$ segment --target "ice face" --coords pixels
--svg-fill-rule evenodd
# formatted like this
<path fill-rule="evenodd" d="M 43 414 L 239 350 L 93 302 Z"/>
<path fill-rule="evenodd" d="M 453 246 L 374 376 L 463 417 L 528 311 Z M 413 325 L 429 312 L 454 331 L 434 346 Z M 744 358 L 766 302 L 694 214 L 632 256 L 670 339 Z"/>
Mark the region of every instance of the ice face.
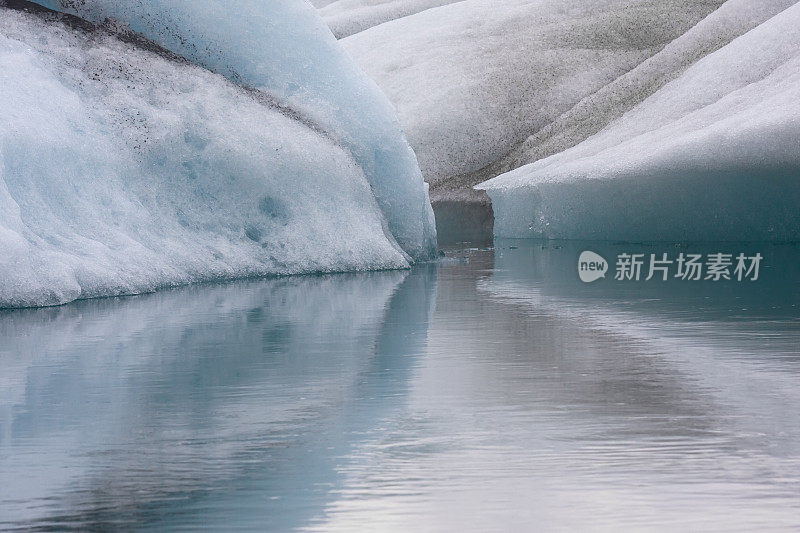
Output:
<path fill-rule="evenodd" d="M 259 275 L 408 267 L 407 256 L 395 242 L 362 168 L 339 140 L 278 108 L 259 93 L 245 90 L 193 64 L 171 60 L 121 41 L 107 32 L 77 30 L 44 18 L 0 7 L 0 307 L 52 305 L 80 298 L 145 292 L 182 283 Z"/>
<path fill-rule="evenodd" d="M 233 4 L 220 0 L 132 0 L 124 2 L 113 0 L 39 0 L 39 5 L 74 14 L 95 23 L 108 19 L 141 35 L 172 52 L 243 86 L 254 88 L 326 132 L 349 151 L 365 175 L 398 243 L 414 259 L 428 259 L 435 255 L 436 249 L 433 215 L 417 161 L 400 128 L 393 108 L 381 91 L 341 49 L 310 3 L 302 0 L 242 0 Z"/>
<path fill-rule="evenodd" d="M 800 151 L 798 145 L 800 130 L 800 3 L 787 9 L 693 65 L 680 76 L 593 137 L 568 150 L 513 171 L 482 184 L 492 198 L 496 215 L 495 234 L 499 236 L 644 240 L 763 240 L 786 241 L 800 239 Z"/>
<path fill-rule="evenodd" d="M 394 20 L 340 40 L 349 54 L 373 77 L 397 107 L 400 120 L 419 159 L 425 178 L 437 189 L 450 179 L 473 172 L 498 160 L 532 134 L 544 128 L 581 101 L 647 60 L 714 10 L 723 1 L 687 0 L 506 0 L 465 0 Z M 336 2 L 322 10 L 335 8 Z"/>

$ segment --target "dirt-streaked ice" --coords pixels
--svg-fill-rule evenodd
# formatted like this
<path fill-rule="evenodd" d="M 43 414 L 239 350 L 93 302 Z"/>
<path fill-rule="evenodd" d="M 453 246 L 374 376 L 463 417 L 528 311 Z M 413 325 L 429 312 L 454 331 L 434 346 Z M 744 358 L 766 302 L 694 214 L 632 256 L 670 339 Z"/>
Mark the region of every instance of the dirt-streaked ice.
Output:
<path fill-rule="evenodd" d="M 435 256 L 436 244 L 432 210 L 416 159 L 401 130 L 392 106 L 376 85 L 340 47 L 309 2 L 294 0 L 242 0 L 233 5 L 222 0 L 134 0 L 123 2 L 112 0 L 38 0 L 46 7 L 74 14 L 93 22 L 114 21 L 119 27 L 128 28 L 170 51 L 214 72 L 220 73 L 238 85 L 252 88 L 299 114 L 325 131 L 350 152 L 365 175 L 398 243 L 412 259 L 427 259 Z"/>
<path fill-rule="evenodd" d="M 445 182 L 488 166 L 582 101 L 654 55 L 716 9 L 723 0 L 503 0 L 464 0 L 393 20 L 340 40 L 345 48 L 378 83 L 398 109 L 399 118 L 418 157 L 424 175 L 435 190 L 449 187 Z M 336 2 L 321 9 L 325 13 L 341 3 Z"/>
<path fill-rule="evenodd" d="M 348 142 L 257 91 L 246 90 L 198 66 L 134 46 L 103 30 L 73 28 L 44 15 L 33 15 L 0 7 L 0 277 L 0 307 L 54 305 L 82 298 L 143 292 L 184 283 L 249 276 L 408 267 L 409 257 L 393 238 L 384 213 L 405 207 L 420 231 L 410 250 L 425 256 L 423 232 L 433 231 L 422 216 L 426 193 L 410 154 L 408 175 L 398 175 L 395 189 L 387 183 L 381 191 L 399 195 L 380 205 L 373 193 L 380 170 L 355 160 Z M 392 162 L 396 152 L 373 153 Z M 389 122 L 384 121 L 385 134 L 391 136 Z M 393 139 L 403 138 L 397 129 Z"/>
<path fill-rule="evenodd" d="M 495 235 L 507 237 L 534 237 L 651 240 L 761 240 L 790 241 L 800 238 L 800 106 L 800 4 L 795 4 L 692 66 L 684 73 L 597 134 L 573 148 L 515 170 L 480 185 L 491 195 L 496 215 Z"/>

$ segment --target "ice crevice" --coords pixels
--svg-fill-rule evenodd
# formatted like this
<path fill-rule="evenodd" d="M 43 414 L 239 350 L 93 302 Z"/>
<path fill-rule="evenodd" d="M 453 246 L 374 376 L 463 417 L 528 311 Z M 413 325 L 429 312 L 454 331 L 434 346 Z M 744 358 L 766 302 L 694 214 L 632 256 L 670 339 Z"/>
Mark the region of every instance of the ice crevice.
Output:
<path fill-rule="evenodd" d="M 800 133 L 793 122 L 798 107 L 792 79 L 778 79 L 758 70 L 783 52 L 797 49 L 797 0 L 752 1 L 622 0 L 464 0 L 411 13 L 396 10 L 395 17 L 342 38 L 343 46 L 378 83 L 393 102 L 431 190 L 439 227 L 456 228 L 471 217 L 463 215 L 493 208 L 495 236 L 650 240 L 798 240 L 798 162 L 790 157 Z M 773 103 L 746 85 L 726 87 L 727 106 L 705 102 L 696 115 L 670 113 L 714 88 L 717 78 L 690 81 L 703 67 L 712 70 L 718 78 L 764 79 Z M 402 0 L 321 0 L 320 12 L 335 31 L 346 17 L 356 26 L 369 6 L 408 5 Z M 658 95 L 673 94 L 671 102 L 659 101 Z M 744 38 L 752 51 L 735 44 Z M 598 138 L 610 143 L 601 150 Z M 716 126 L 700 127 L 703 119 Z M 784 148 L 774 152 L 771 142 Z M 697 144 L 694 154 L 687 146 Z"/>
<path fill-rule="evenodd" d="M 341 39 L 346 49 L 376 80 L 396 106 L 403 126 L 419 158 L 424 176 L 430 183 L 433 203 L 484 203 L 488 200 L 471 188 L 479 183 L 573 147 L 601 131 L 697 62 L 793 5 L 795 0 L 753 2 L 749 0 L 705 1 L 532 0 L 497 3 L 490 0 L 464 0 L 410 14 L 397 11 L 397 17 Z M 319 10 L 333 29 L 345 15 L 357 22 L 368 5 L 404 4 L 403 0 L 342 0 L 325 3 Z"/>

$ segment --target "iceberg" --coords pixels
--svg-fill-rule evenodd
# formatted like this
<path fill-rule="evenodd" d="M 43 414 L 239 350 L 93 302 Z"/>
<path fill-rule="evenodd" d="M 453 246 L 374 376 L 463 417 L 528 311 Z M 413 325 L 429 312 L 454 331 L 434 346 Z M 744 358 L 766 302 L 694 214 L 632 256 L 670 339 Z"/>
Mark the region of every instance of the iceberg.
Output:
<path fill-rule="evenodd" d="M 573 107 L 514 147 L 498 160 L 461 179 L 464 184 L 470 186 L 575 146 L 611 123 L 669 82 L 676 78 L 699 59 L 717 50 L 792 5 L 796 0 L 776 0 L 768 2 L 753 2 L 749 0 L 728 0 L 720 7 L 654 55 L 591 95 L 583 99 Z"/>
<path fill-rule="evenodd" d="M 121 2 L 114 0 L 37 0 L 44 7 L 73 14 L 95 23 L 109 20 L 204 68 L 223 75 L 238 85 L 255 89 L 327 132 L 348 150 L 362 169 L 385 216 L 390 230 L 402 248 L 415 260 L 426 260 L 435 256 L 436 244 L 433 214 L 416 158 L 399 126 L 394 109 L 378 87 L 340 47 L 310 3 L 297 0 L 242 0 L 233 5 L 222 0 L 136 0 Z"/>
<path fill-rule="evenodd" d="M 800 150 L 800 32 L 800 4 L 795 4 L 693 64 L 682 74 L 595 135 L 572 148 L 507 173 L 479 185 L 490 194 L 495 210 L 495 236 L 507 237 L 583 238 L 644 241 L 729 240 L 794 241 L 800 239 Z"/>
<path fill-rule="evenodd" d="M 185 283 L 266 275 L 406 268 L 410 261 L 431 255 L 435 238 L 426 191 L 413 156 L 378 90 L 328 46 L 330 63 L 312 64 L 285 72 L 280 65 L 305 47 L 271 40 L 256 49 L 269 51 L 262 64 L 223 62 L 225 46 L 235 44 L 222 33 L 192 54 L 190 40 L 171 33 L 160 41 L 184 53 L 182 58 L 127 32 L 114 32 L 65 15 L 20 11 L 0 6 L 0 283 L 0 308 L 54 305 L 85 298 L 141 293 Z M 234 65 L 245 79 L 258 72 L 288 90 L 294 82 L 296 98 L 232 83 L 234 70 L 225 71 L 229 80 L 185 60 L 203 58 L 203 51 L 215 50 L 218 70 Z M 233 23 L 229 13 L 208 9 L 181 12 L 174 1 L 170 17 L 157 24 L 218 18 Z M 295 37 L 312 39 L 319 25 L 298 6 Z M 256 11 L 253 3 L 250 21 L 268 24 L 270 14 Z M 337 96 L 323 94 L 324 85 L 355 91 Z M 83 2 L 74 10 L 85 16 L 99 3 Z M 270 9 L 279 10 L 287 2 L 269 2 Z M 269 78 L 270 69 L 283 73 L 280 79 Z M 93 21 L 112 14 L 99 10 Z M 320 69 L 328 71 L 326 80 L 318 79 Z M 337 76 L 335 62 L 344 70 Z"/>
<path fill-rule="evenodd" d="M 430 184 L 434 201 L 448 198 L 454 191 L 468 192 L 478 182 L 463 178 L 499 160 L 527 138 L 551 124 L 584 100 L 651 58 L 723 4 L 722 0 L 707 1 L 663 0 L 506 0 L 463 0 L 388 21 L 340 40 L 344 47 L 377 82 L 397 108 L 399 118 L 418 157 L 425 178 Z M 319 9 L 323 15 L 344 4 L 336 1 Z M 365 0 L 358 4 L 374 4 Z"/>

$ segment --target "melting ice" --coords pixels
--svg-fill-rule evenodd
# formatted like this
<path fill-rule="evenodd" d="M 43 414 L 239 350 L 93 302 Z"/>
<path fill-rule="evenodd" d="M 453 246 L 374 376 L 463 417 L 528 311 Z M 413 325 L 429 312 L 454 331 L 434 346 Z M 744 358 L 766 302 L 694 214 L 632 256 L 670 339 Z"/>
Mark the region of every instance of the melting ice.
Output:
<path fill-rule="evenodd" d="M 198 8 L 198 3 L 90 2 L 45 5 L 74 12 L 91 21 L 116 20 L 111 31 L 76 20 L 64 22 L 49 14 L 32 14 L 0 7 L 0 78 L 4 96 L 0 102 L 0 268 L 0 307 L 51 305 L 89 297 L 135 293 L 188 282 L 258 275 L 407 267 L 411 261 L 428 258 L 435 252 L 435 234 L 427 193 L 414 157 L 385 98 L 345 55 L 313 10 L 302 2 L 253 2 L 233 14 L 217 1 Z M 153 40 L 144 47 L 131 44 L 131 29 Z"/>

